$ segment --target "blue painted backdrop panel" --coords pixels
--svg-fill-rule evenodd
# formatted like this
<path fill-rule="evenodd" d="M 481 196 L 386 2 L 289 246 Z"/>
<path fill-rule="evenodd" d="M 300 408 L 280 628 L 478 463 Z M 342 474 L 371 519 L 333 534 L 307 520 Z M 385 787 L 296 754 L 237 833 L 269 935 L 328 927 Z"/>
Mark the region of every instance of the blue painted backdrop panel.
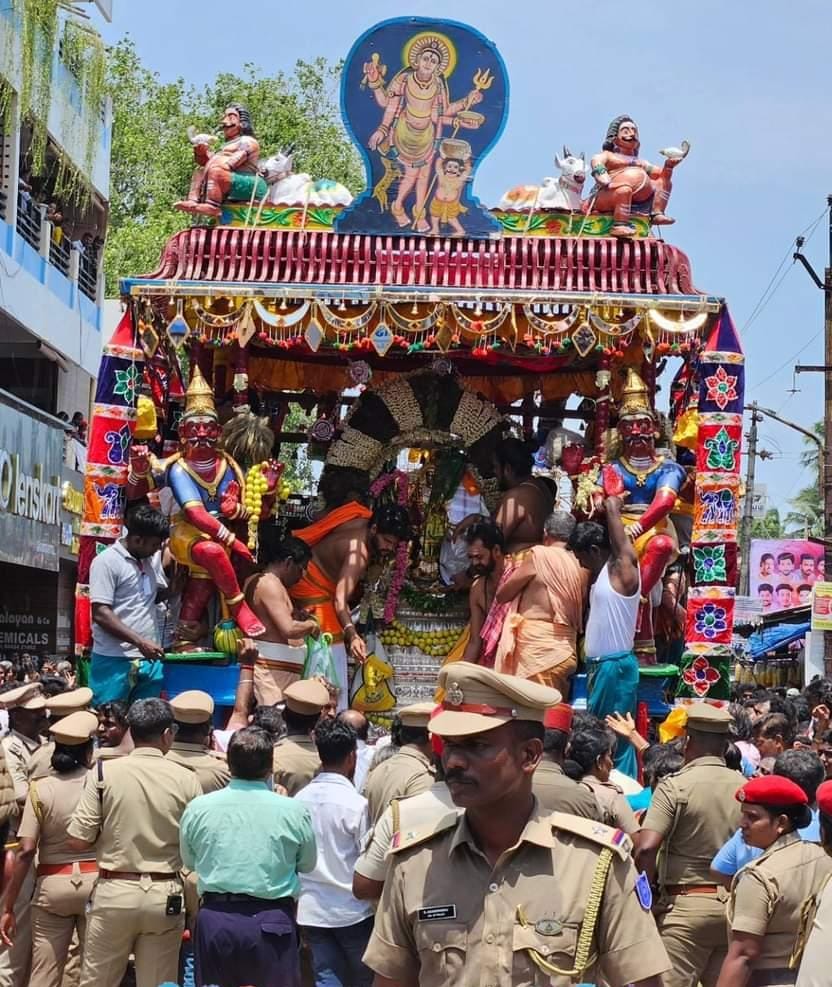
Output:
<path fill-rule="evenodd" d="M 471 27 L 451 21 L 420 18 L 398 18 L 375 25 L 358 39 L 348 55 L 342 76 L 341 105 L 345 124 L 365 163 L 367 189 L 335 220 L 338 232 L 456 235 L 487 237 L 500 233 L 498 225 L 472 192 L 472 182 L 479 164 L 497 141 L 505 125 L 508 109 L 509 81 L 503 60 L 493 43 Z"/>

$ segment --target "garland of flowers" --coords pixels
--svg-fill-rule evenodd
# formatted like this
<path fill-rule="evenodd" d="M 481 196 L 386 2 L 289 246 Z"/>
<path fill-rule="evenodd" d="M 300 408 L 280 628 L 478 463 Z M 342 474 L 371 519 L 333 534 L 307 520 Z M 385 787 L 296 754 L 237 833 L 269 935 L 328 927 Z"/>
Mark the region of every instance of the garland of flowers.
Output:
<path fill-rule="evenodd" d="M 398 606 L 399 597 L 405 583 L 409 561 L 409 544 L 402 539 L 398 546 L 391 579 L 384 607 L 383 618 L 384 622 L 388 624 L 392 622 Z M 407 474 L 397 469 L 378 477 L 370 487 L 370 493 L 373 498 L 377 498 L 395 482 L 398 506 L 407 508 L 409 489 L 409 482 Z"/>

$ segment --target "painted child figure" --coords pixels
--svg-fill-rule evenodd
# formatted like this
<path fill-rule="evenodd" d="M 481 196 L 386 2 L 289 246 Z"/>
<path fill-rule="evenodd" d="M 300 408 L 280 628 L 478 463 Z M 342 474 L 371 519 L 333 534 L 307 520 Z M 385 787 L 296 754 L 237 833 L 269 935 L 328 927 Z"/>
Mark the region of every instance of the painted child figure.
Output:
<path fill-rule="evenodd" d="M 468 210 L 459 202 L 466 183 L 470 178 L 472 170 L 470 158 L 463 160 L 459 158 L 439 156 L 435 166 L 437 188 L 429 208 L 431 219 L 431 235 L 440 235 L 442 224 L 449 224 L 454 233 L 461 236 L 465 235 L 465 231 L 458 218 Z"/>

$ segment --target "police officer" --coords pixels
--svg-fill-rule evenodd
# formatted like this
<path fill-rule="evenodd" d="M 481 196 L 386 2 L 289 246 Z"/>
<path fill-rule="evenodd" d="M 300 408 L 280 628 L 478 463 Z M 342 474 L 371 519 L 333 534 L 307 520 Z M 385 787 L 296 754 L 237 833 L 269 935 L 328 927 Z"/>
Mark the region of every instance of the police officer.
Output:
<path fill-rule="evenodd" d="M 295 681 L 284 690 L 285 707 L 284 718 L 288 734 L 276 744 L 274 750 L 274 783 L 284 787 L 289 796 L 293 796 L 310 782 L 320 769 L 320 761 L 311 735 L 323 710 L 330 702 L 329 691 L 321 681 L 314 679 Z"/>
<path fill-rule="evenodd" d="M 601 976 L 612 987 L 634 984 L 657 986 L 669 964 L 651 915 L 649 886 L 639 881 L 631 859 L 629 837 L 602 824 L 561 813 L 544 813 L 533 795 L 532 776 L 542 755 L 544 713 L 561 699 L 557 690 L 461 661 L 441 669 L 439 683 L 444 692 L 442 710 L 429 725 L 445 741 L 442 761 L 450 794 L 459 809 L 420 829 L 402 833 L 391 850 L 391 863 L 364 962 L 377 973 L 376 983 L 385 987 L 437 987 L 449 984 L 546 984 L 559 987 Z"/>
<path fill-rule="evenodd" d="M 401 799 L 427 791 L 436 780 L 432 760 L 432 751 L 427 726 L 435 707 L 435 703 L 423 702 L 404 707 L 397 712 L 401 723 L 401 745 L 398 751 L 370 771 L 365 782 L 364 794 L 367 799 L 371 823 L 375 824 L 393 799 Z"/>
<path fill-rule="evenodd" d="M 88 709 L 93 697 L 92 690 L 87 687 L 80 687 L 56 695 L 46 699 L 46 711 L 49 720 L 51 736 L 51 725 L 57 723 L 63 718 L 76 712 Z M 52 772 L 51 761 L 55 746 L 54 738 L 42 744 L 33 754 L 29 767 L 30 780 L 36 780 L 47 776 Z"/>
<path fill-rule="evenodd" d="M 174 697 L 170 702 L 176 725 L 176 734 L 168 758 L 195 772 L 205 795 L 226 786 L 231 777 L 224 754 L 210 750 L 214 701 L 208 693 L 198 690 L 188 690 Z"/>
<path fill-rule="evenodd" d="M 728 910 L 731 943 L 718 982 L 718 987 L 744 987 L 748 983 L 761 987 L 776 987 L 794 984 L 797 975 L 790 962 L 800 933 L 804 903 L 813 900 L 824 888 L 832 872 L 832 860 L 820 846 L 803 840 L 797 831 L 810 823 L 812 816 L 805 790 L 788 778 L 772 775 L 750 780 L 735 794 L 742 808 L 740 825 L 745 843 L 764 850 L 763 854 L 747 864 L 734 876 Z"/>
<path fill-rule="evenodd" d="M 21 814 L 28 794 L 31 760 L 41 744 L 41 734 L 46 725 L 46 702 L 39 683 L 29 683 L 0 693 L 0 705 L 9 711 L 10 732 L 2 740 L 6 762 L 14 787 L 14 793 L 18 809 Z M 34 872 L 30 865 L 19 893 L 14 913 L 17 931 L 14 947 L 0 951 L 0 987 L 23 987 L 28 984 L 32 950 L 31 925 L 31 900 L 34 888 Z M 10 827 L 7 847 L 17 851 L 17 818 Z"/>
<path fill-rule="evenodd" d="M 657 909 L 657 923 L 673 967 L 664 977 L 665 987 L 714 987 L 728 946 L 725 913 L 727 892 L 713 881 L 709 866 L 716 852 L 736 830 L 739 820 L 739 805 L 734 797 L 742 776 L 727 767 L 724 758 L 731 718 L 727 711 L 710 704 L 695 703 L 688 708 L 683 769 L 664 778 L 657 787 L 644 820 L 635 866 L 644 869 L 652 881 L 657 878 L 661 896 Z M 663 854 L 657 864 L 659 848 Z"/>
<path fill-rule="evenodd" d="M 563 769 L 566 748 L 570 738 L 574 713 L 572 707 L 566 703 L 561 703 L 545 712 L 544 753 L 535 771 L 533 781 L 533 792 L 543 808 L 549 811 L 559 811 L 597 820 L 602 818 L 597 800 L 591 791 L 566 775 Z"/>
<path fill-rule="evenodd" d="M 96 762 L 96 770 L 88 776 L 82 797 L 68 827 L 68 846 L 76 851 L 95 847 L 100 877 L 91 898 L 80 987 L 119 987 L 131 952 L 134 956 L 137 987 L 157 987 L 160 983 L 177 980 L 179 950 L 185 919 L 179 843 L 179 821 L 188 802 L 203 794 L 195 774 L 166 757 L 173 740 L 173 715 L 168 702 L 152 698 L 135 701 L 127 716 L 135 748 L 127 757 Z"/>
<path fill-rule="evenodd" d="M 83 945 L 85 922 L 85 909 L 98 869 L 93 852 L 71 852 L 66 846 L 67 827 L 81 796 L 92 759 L 94 738 L 98 727 L 98 717 L 89 711 L 78 711 L 61 718 L 50 727 L 52 758 L 49 776 L 31 782 L 18 834 L 20 845 L 13 875 L 5 897 L 0 929 L 4 943 L 11 948 L 16 938 L 14 908 L 28 871 L 37 852 L 36 886 L 32 906 L 32 952 L 31 987 L 60 987 L 74 933 Z"/>

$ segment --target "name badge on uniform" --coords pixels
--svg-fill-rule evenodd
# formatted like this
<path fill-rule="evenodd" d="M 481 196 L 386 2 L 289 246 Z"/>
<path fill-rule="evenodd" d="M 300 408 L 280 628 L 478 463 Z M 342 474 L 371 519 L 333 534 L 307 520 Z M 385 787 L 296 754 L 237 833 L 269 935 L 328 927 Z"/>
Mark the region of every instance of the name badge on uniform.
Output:
<path fill-rule="evenodd" d="M 652 890 L 649 879 L 643 870 L 636 880 L 635 889 L 639 902 L 644 910 L 648 911 L 652 908 L 653 900 Z"/>
<path fill-rule="evenodd" d="M 455 903 L 449 905 L 428 907 L 418 909 L 417 914 L 417 918 L 419 922 L 451 919 L 455 919 L 457 915 Z"/>

